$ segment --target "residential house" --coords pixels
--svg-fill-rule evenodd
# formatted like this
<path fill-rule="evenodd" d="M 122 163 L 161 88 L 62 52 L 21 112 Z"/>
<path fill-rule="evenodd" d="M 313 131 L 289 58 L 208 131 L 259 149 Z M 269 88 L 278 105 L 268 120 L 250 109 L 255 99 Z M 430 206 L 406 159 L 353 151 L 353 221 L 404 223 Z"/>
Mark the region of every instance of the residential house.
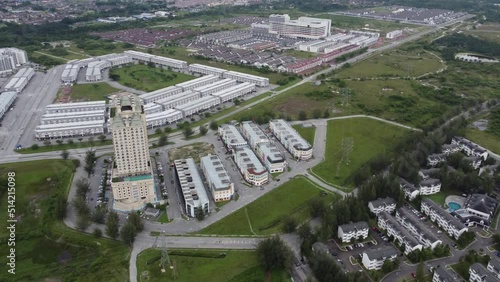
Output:
<path fill-rule="evenodd" d="M 397 209 L 395 218 L 396 218 L 398 222 L 402 225 L 422 244 L 424 248 L 429 248 L 433 249 L 439 245 L 443 242 L 435 236 L 427 227 L 423 225 L 421 221 L 417 218 L 415 218 L 415 215 L 408 211 L 406 208 L 402 207 L 402 208 Z"/>
<path fill-rule="evenodd" d="M 446 160 L 447 155 L 443 153 L 439 154 L 432 154 L 427 157 L 427 165 L 431 167 L 433 167 L 442 162 L 445 162 Z"/>
<path fill-rule="evenodd" d="M 500 259 L 496 258 L 498 257 L 493 257 L 489 262 L 487 266 L 487 270 L 493 274 L 495 276 L 500 279 Z"/>
<path fill-rule="evenodd" d="M 368 207 L 372 213 L 377 214 L 382 211 L 387 211 L 385 212 L 391 213 L 395 210 L 396 206 L 396 202 L 394 199 L 387 197 L 388 198 L 379 199 L 372 201 L 368 202 Z"/>
<path fill-rule="evenodd" d="M 469 156 L 478 156 L 486 160 L 488 156 L 488 151 L 485 149 L 467 139 L 462 137 L 457 136 L 452 138 L 452 144 L 455 144 L 459 146 L 460 150 Z"/>
<path fill-rule="evenodd" d="M 403 191 L 405 195 L 405 199 L 406 198 L 411 201 L 412 200 L 413 200 L 419 195 L 420 191 L 413 184 L 402 178 L 400 180 L 400 187 Z"/>
<path fill-rule="evenodd" d="M 398 223 L 396 219 L 388 213 L 383 211 L 378 214 L 378 218 L 377 223 L 379 228 L 386 230 L 388 236 L 392 236 L 396 242 L 404 248 L 404 254 L 406 255 L 416 250 L 422 250 L 423 247 L 421 243 L 419 243 L 417 239 L 406 230 L 402 225 Z"/>
<path fill-rule="evenodd" d="M 434 194 L 439 192 L 441 188 L 441 183 L 439 179 L 429 178 L 425 180 L 424 180 L 419 183 L 419 191 L 420 195 L 429 195 Z"/>
<path fill-rule="evenodd" d="M 455 213 L 460 220 L 469 226 L 476 225 L 488 226 L 490 225 L 499 204 L 497 200 L 485 194 L 470 194 L 466 200 L 462 209 L 455 211 Z"/>
<path fill-rule="evenodd" d="M 476 262 L 477 263 L 472 264 L 469 269 L 469 282 L 500 282 L 500 278 L 499 280 L 494 274 L 490 272 L 481 264 Z"/>
<path fill-rule="evenodd" d="M 385 261 L 388 260 L 392 261 L 396 259 L 398 255 L 398 250 L 391 246 L 387 246 L 377 249 L 369 249 L 362 253 L 362 262 L 365 268 L 369 270 L 377 270 L 381 269 Z"/>
<path fill-rule="evenodd" d="M 452 282 L 456 281 L 448 271 L 443 267 L 437 267 L 434 271 L 432 282 Z"/>
<path fill-rule="evenodd" d="M 456 144 L 444 144 L 442 147 L 442 153 L 449 155 L 454 153 L 460 151 L 460 147 Z"/>
<path fill-rule="evenodd" d="M 360 222 L 345 224 L 339 226 L 338 229 L 338 238 L 343 242 L 351 242 L 352 239 L 358 240 L 359 239 L 365 239 L 368 237 L 369 229 L 368 223 L 364 221 L 360 221 Z"/>
<path fill-rule="evenodd" d="M 468 228 L 458 219 L 442 208 L 429 198 L 423 198 L 421 204 L 421 211 L 426 215 L 441 228 L 449 234 L 452 238 L 458 239 L 463 233 L 468 231 Z"/>

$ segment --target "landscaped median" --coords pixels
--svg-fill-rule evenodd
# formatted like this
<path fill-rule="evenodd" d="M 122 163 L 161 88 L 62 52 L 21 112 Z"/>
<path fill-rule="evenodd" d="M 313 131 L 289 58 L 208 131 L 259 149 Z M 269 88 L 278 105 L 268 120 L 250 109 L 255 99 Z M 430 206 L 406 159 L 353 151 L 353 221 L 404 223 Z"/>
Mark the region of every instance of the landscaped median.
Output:
<path fill-rule="evenodd" d="M 336 199 L 335 195 L 322 190 L 309 180 L 304 177 L 300 176 L 289 181 L 251 203 L 245 206 L 233 213 L 198 232 L 200 234 L 231 235 L 264 235 L 277 233 L 281 232 L 283 225 L 283 219 L 288 216 L 294 218 L 296 222 L 300 223 L 310 218 L 310 212 L 308 202 L 317 197 L 321 197 L 326 202 L 330 203 Z"/>
<path fill-rule="evenodd" d="M 169 249 L 168 254 L 170 262 L 170 266 L 167 264 L 165 273 L 161 271 L 161 260 L 162 252 L 158 249 L 147 249 L 140 253 L 137 259 L 137 281 L 184 281 L 188 282 L 195 281 L 218 281 L 241 282 L 266 281 L 267 276 L 271 282 L 289 281 L 289 276 L 283 271 L 272 271 L 268 277 L 263 268 L 258 262 L 256 251 L 244 250 L 207 250 L 203 249 L 189 250 Z"/>

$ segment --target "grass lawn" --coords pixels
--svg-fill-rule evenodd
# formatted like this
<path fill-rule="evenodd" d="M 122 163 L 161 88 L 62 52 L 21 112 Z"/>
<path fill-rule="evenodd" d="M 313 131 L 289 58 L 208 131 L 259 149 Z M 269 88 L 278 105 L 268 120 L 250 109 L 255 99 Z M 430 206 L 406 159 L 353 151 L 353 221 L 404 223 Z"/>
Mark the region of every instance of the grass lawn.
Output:
<path fill-rule="evenodd" d="M 193 76 L 160 68 L 150 67 L 146 65 L 139 64 L 118 68 L 113 68 L 110 73 L 110 75 L 118 75 L 119 77 L 118 82 L 125 86 L 144 91 L 153 91 L 187 81 L 196 78 Z"/>
<path fill-rule="evenodd" d="M 72 230 L 65 226 L 61 220 L 56 219 L 54 212 L 59 205 L 57 199 L 65 199 L 73 176 L 74 164 L 69 160 L 44 160 L 38 161 L 4 164 L 0 164 L 0 170 L 2 177 L 7 176 L 7 172 L 15 172 L 16 194 L 16 217 L 18 221 L 16 225 L 16 275 L 12 275 L 3 270 L 0 274 L 0 281 L 126 281 L 128 277 L 128 269 L 129 249 L 123 242 L 105 239 L 98 239 L 93 236 Z M 5 242 L 8 235 L 7 229 L 3 227 L 0 231 L 0 240 Z M 7 265 L 6 252 L 2 252 L 0 263 Z M 0 220 L 5 223 L 7 219 L 7 213 L 0 213 Z M 7 195 L 5 192 L 0 198 L 3 203 L 7 203 Z"/>
<path fill-rule="evenodd" d="M 170 220 L 167 213 L 166 212 L 162 212 L 162 213 L 157 219 L 158 222 L 163 223 L 169 223 L 170 221 Z"/>
<path fill-rule="evenodd" d="M 301 59 L 313 58 L 316 57 L 317 54 L 311 52 L 301 51 L 302 50 L 287 49 L 284 54 L 287 55 L 295 57 Z"/>
<path fill-rule="evenodd" d="M 70 98 L 72 102 L 78 102 L 93 101 L 104 100 L 108 101 L 107 95 L 120 91 L 120 90 L 110 86 L 109 84 L 102 82 L 104 83 L 75 84 L 77 85 L 72 86 L 70 94 Z"/>
<path fill-rule="evenodd" d="M 423 196 L 423 197 L 428 198 L 432 200 L 437 204 L 443 206 L 445 202 L 446 197 L 453 195 L 461 196 L 462 194 L 462 192 L 453 190 L 445 191 L 441 190 L 440 192 L 435 194 Z"/>
<path fill-rule="evenodd" d="M 233 235 L 253 235 L 249 223 L 251 223 L 253 231 L 259 235 L 264 235 L 278 233 L 281 231 L 281 221 L 286 215 L 294 216 L 300 223 L 309 218 L 309 210 L 307 204 L 309 200 L 315 197 L 324 197 L 326 201 L 332 202 L 336 196 L 332 194 L 322 195 L 322 190 L 320 189 L 304 177 L 297 177 L 285 183 L 279 187 L 256 200 L 219 221 L 198 232 L 202 234 Z"/>
<path fill-rule="evenodd" d="M 390 21 L 385 21 L 355 17 L 340 15 L 323 14 L 315 15 L 317 17 L 328 18 L 332 18 L 332 26 L 336 28 L 343 29 L 361 29 L 366 28 L 375 29 L 384 32 L 391 31 L 397 29 L 401 29 L 405 27 L 415 28 L 420 27 L 415 25 L 403 24 Z"/>
<path fill-rule="evenodd" d="M 383 53 L 372 57 L 350 67 L 342 70 L 335 75 L 340 78 L 357 77 L 383 77 L 387 76 L 394 77 L 414 77 L 422 75 L 426 73 L 436 71 L 444 66 L 437 57 L 427 52 L 420 48 L 407 51 L 403 48 L 399 48 L 391 51 L 390 53 Z"/>
<path fill-rule="evenodd" d="M 310 127 L 304 127 L 301 125 L 294 125 L 293 128 L 305 139 L 312 145 L 314 145 L 314 141 L 315 133 L 316 128 L 314 126 Z"/>
<path fill-rule="evenodd" d="M 327 133 L 327 138 L 325 158 L 323 162 L 312 168 L 312 172 L 322 178 L 325 182 L 336 185 L 348 186 L 350 176 L 372 158 L 379 154 L 383 154 L 391 150 L 391 146 L 395 144 L 407 131 L 406 129 L 381 122 L 376 120 L 365 118 L 354 118 L 343 120 L 332 120 L 328 122 Z M 350 142 L 353 148 L 342 161 L 343 153 L 342 144 L 344 140 L 347 148 Z"/>
<path fill-rule="evenodd" d="M 15 152 L 23 154 L 27 154 L 47 152 L 54 151 L 60 151 L 70 149 L 86 148 L 93 147 L 108 145 L 112 145 L 112 140 L 97 141 L 91 142 L 79 142 L 78 140 L 74 140 L 74 143 L 70 144 L 64 143 L 60 145 L 58 144 L 53 144 L 46 146 L 41 146 L 37 149 L 33 149 L 29 147 L 28 148 L 24 148 L 20 150 L 16 150 Z"/>
<path fill-rule="evenodd" d="M 205 156 L 209 154 L 215 154 L 215 152 L 213 144 L 206 143 L 202 142 L 199 142 L 188 145 L 171 149 L 168 153 L 169 160 L 173 162 L 175 160 L 180 159 L 193 158 L 196 163 L 200 163 L 200 157 Z"/>
<path fill-rule="evenodd" d="M 161 254 L 161 250 L 147 249 L 139 254 L 137 262 L 138 274 L 138 281 L 184 281 L 188 282 L 195 281 L 231 281 L 235 282 L 244 281 L 265 281 L 265 273 L 263 267 L 259 267 L 255 251 L 237 250 L 181 250 L 169 249 L 169 256 L 171 263 L 176 266 L 172 271 L 169 267 L 165 273 L 161 273 L 159 265 Z M 282 272 L 278 272 L 282 278 L 289 278 Z M 270 281 L 289 281 L 285 279 L 273 279 Z M 219 255 L 226 253 L 225 257 L 218 257 Z M 280 276 L 272 276 L 274 278 Z"/>
<path fill-rule="evenodd" d="M 489 132 L 485 131 L 480 131 L 479 129 L 473 128 L 467 128 L 465 135 L 465 137 L 474 142 L 478 144 L 495 153 L 500 154 L 500 137 L 497 136 Z"/>

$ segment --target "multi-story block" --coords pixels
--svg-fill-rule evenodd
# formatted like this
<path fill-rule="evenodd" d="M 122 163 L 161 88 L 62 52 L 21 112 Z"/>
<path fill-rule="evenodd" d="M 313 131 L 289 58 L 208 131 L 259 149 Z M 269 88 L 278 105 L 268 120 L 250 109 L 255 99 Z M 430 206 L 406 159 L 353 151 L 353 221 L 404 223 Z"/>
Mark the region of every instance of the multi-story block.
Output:
<path fill-rule="evenodd" d="M 164 110 L 176 108 L 177 107 L 197 100 L 200 99 L 200 93 L 189 90 L 188 91 L 182 92 L 175 95 L 157 100 L 154 103 L 162 106 Z"/>
<path fill-rule="evenodd" d="M 142 52 L 135 51 L 133 50 L 128 50 L 130 51 L 125 51 L 124 54 L 128 56 L 134 60 L 135 61 L 149 63 L 149 62 L 153 63 L 158 67 L 183 69 L 187 68 L 187 63 L 184 61 L 154 55 Z"/>
<path fill-rule="evenodd" d="M 445 154 L 449 155 L 454 153 L 460 151 L 460 147 L 456 144 L 444 144 L 442 147 L 442 152 Z"/>
<path fill-rule="evenodd" d="M 233 100 L 249 93 L 255 90 L 255 84 L 247 82 L 245 82 L 233 86 L 227 89 L 210 94 L 215 97 L 219 98 L 220 102 L 221 103 L 225 103 L 225 102 Z"/>
<path fill-rule="evenodd" d="M 413 235 L 400 224 L 397 221 L 397 220 L 388 213 L 383 211 L 378 214 L 378 219 L 377 221 L 378 227 L 387 231 L 387 235 L 394 237 L 394 240 L 400 244 L 404 248 L 404 252 L 406 255 L 416 250 L 422 250 L 423 247 Z"/>
<path fill-rule="evenodd" d="M 331 20 L 327 19 L 314 18 L 306 17 L 300 17 L 296 20 L 291 20 L 288 14 L 278 15 L 274 14 L 269 16 L 269 33 L 284 36 L 298 38 L 317 39 L 326 37 L 331 35 Z"/>
<path fill-rule="evenodd" d="M 240 130 L 245 139 L 247 140 L 249 145 L 252 149 L 256 149 L 257 145 L 261 143 L 269 143 L 270 141 L 266 134 L 265 134 L 257 124 L 251 121 L 244 121 L 240 123 Z"/>
<path fill-rule="evenodd" d="M 78 77 L 78 73 L 81 67 L 80 68 L 79 64 L 67 63 L 61 75 L 61 82 L 68 84 L 74 83 L 77 79 Z"/>
<path fill-rule="evenodd" d="M 487 266 L 487 270 L 493 274 L 493 275 L 499 279 L 500 279 L 500 260 L 496 257 L 492 257 Z"/>
<path fill-rule="evenodd" d="M 488 151 L 485 149 L 467 139 L 462 137 L 457 136 L 452 138 L 452 144 L 455 144 L 459 146 L 460 150 L 469 156 L 478 156 L 486 160 L 488 156 Z"/>
<path fill-rule="evenodd" d="M 17 97 L 17 92 L 4 92 L 0 94 L 0 119 L 4 116 L 6 112 L 8 112 L 11 106 L 14 102 Z"/>
<path fill-rule="evenodd" d="M 35 72 L 33 68 L 23 67 L 25 68 L 22 68 L 6 83 L 4 87 L 5 91 L 14 91 L 18 93 L 20 93 L 26 87 L 33 76 L 34 76 Z"/>
<path fill-rule="evenodd" d="M 449 234 L 452 238 L 458 239 L 464 232 L 469 231 L 467 227 L 455 217 L 435 203 L 435 202 L 427 198 L 423 198 L 421 204 L 421 211 L 426 215 L 441 228 Z"/>
<path fill-rule="evenodd" d="M 183 92 L 183 89 L 179 87 L 175 86 L 171 86 L 164 88 L 140 95 L 139 97 L 143 100 L 144 104 L 147 104 L 155 102 L 159 100 L 167 98 Z"/>
<path fill-rule="evenodd" d="M 200 163 L 201 169 L 203 173 L 208 184 L 209 189 L 212 193 L 215 202 L 224 201 L 229 201 L 234 194 L 234 184 L 231 180 L 220 159 L 217 155 L 208 155 L 201 158 Z"/>
<path fill-rule="evenodd" d="M 307 160 L 312 158 L 312 154 L 313 150 L 312 146 L 292 127 L 291 127 L 289 123 L 282 119 L 278 119 L 269 121 L 270 129 L 274 135 L 280 142 L 291 154 L 295 159 L 300 160 Z"/>
<path fill-rule="evenodd" d="M 218 98 L 211 96 L 206 96 L 199 99 L 180 105 L 174 108 L 182 112 L 184 118 L 188 117 L 205 110 L 216 107 L 218 105 L 220 105 L 220 101 Z"/>
<path fill-rule="evenodd" d="M 221 139 L 227 148 L 227 149 L 231 151 L 238 147 L 247 145 L 247 142 L 241 134 L 234 125 L 224 124 L 218 128 L 218 133 L 221 138 Z"/>
<path fill-rule="evenodd" d="M 224 78 L 228 78 L 233 79 L 239 82 L 248 82 L 260 87 L 265 87 L 269 85 L 269 80 L 268 78 L 244 73 L 232 71 L 227 71 L 222 74 Z"/>
<path fill-rule="evenodd" d="M 273 143 L 259 143 L 255 149 L 257 155 L 261 161 L 266 167 L 270 173 L 274 173 L 283 172 L 287 166 L 287 162 L 284 156 Z"/>
<path fill-rule="evenodd" d="M 469 269 L 469 282 L 500 282 L 500 278 L 499 280 L 494 274 L 490 272 L 481 264 L 476 262 L 477 263 L 472 264 Z"/>
<path fill-rule="evenodd" d="M 106 111 L 106 101 L 92 101 L 90 102 L 78 102 L 72 103 L 52 104 L 46 106 L 46 114 L 59 113 L 79 112 L 88 111 Z"/>
<path fill-rule="evenodd" d="M 396 206 L 396 202 L 394 199 L 387 197 L 387 198 L 379 199 L 372 201 L 368 202 L 368 207 L 372 213 L 377 214 L 380 212 L 385 211 L 388 213 L 392 213 L 395 210 Z"/>
<path fill-rule="evenodd" d="M 339 226 L 337 234 L 339 239 L 343 242 L 351 242 L 354 238 L 354 240 L 365 239 L 368 237 L 369 229 L 368 223 L 364 221 L 360 221 L 360 222 L 345 224 Z"/>
<path fill-rule="evenodd" d="M 468 162 L 469 162 L 470 166 L 474 169 L 479 169 L 481 165 L 482 161 L 482 158 L 478 156 L 470 156 L 463 159 Z"/>
<path fill-rule="evenodd" d="M 233 157 L 236 164 L 240 172 L 243 176 L 246 181 L 253 185 L 260 186 L 268 182 L 269 175 L 267 170 L 262 164 L 257 157 L 253 152 L 248 145 L 240 146 L 233 148 Z"/>
<path fill-rule="evenodd" d="M 112 101 L 112 105 L 115 110 L 115 114 L 111 119 L 110 124 L 113 136 L 114 158 L 114 163 L 115 167 L 112 172 L 112 177 L 111 186 L 113 190 L 114 201 L 114 208 L 122 210 L 132 210 L 142 208 L 145 204 L 157 201 L 155 192 L 154 179 L 150 162 L 149 148 L 145 116 L 143 112 L 142 103 L 139 97 L 132 94 L 127 93 L 122 95 L 116 95 Z"/>
<path fill-rule="evenodd" d="M 236 80 L 230 79 L 223 79 L 207 85 L 204 85 L 193 89 L 193 91 L 198 92 L 200 93 L 202 97 L 205 96 L 221 91 L 228 89 L 229 89 L 237 84 Z"/>
<path fill-rule="evenodd" d="M 456 210 L 454 213 L 462 222 L 469 226 L 477 225 L 482 226 L 489 226 L 493 219 L 499 205 L 497 200 L 485 194 L 476 194 L 476 193 L 468 196 L 462 208 L 463 209 Z"/>
<path fill-rule="evenodd" d="M 219 77 L 221 77 L 224 75 L 222 74 L 228 71 L 223 69 L 208 66 L 199 64 L 190 64 L 189 67 L 189 71 L 193 73 L 198 73 L 206 75 L 215 75 Z"/>
<path fill-rule="evenodd" d="M 207 85 L 209 85 L 218 81 L 220 77 L 213 75 L 207 75 L 195 79 L 180 83 L 175 85 L 176 87 L 180 87 L 184 91 L 192 90 L 199 87 Z"/>
<path fill-rule="evenodd" d="M 440 240 L 429 231 L 427 227 L 423 226 L 422 222 L 414 217 L 409 211 L 404 208 L 400 208 L 396 210 L 396 214 L 395 219 L 405 228 L 422 244 L 424 248 L 429 248 L 433 249 L 439 245 L 443 242 Z"/>
<path fill-rule="evenodd" d="M 438 164 L 442 162 L 445 162 L 446 160 L 447 155 L 443 153 L 441 154 L 432 154 L 427 157 L 427 165 L 432 167 L 437 165 Z"/>
<path fill-rule="evenodd" d="M 381 269 L 385 261 L 388 260 L 392 261 L 396 259 L 398 255 L 398 250 L 391 246 L 388 246 L 377 249 L 371 249 L 366 251 L 362 253 L 362 262 L 364 267 L 369 270 L 377 270 Z"/>
<path fill-rule="evenodd" d="M 441 188 L 441 183 L 439 179 L 436 179 L 431 178 L 424 180 L 419 183 L 419 191 L 420 195 L 429 195 L 434 194 L 439 192 Z"/>
<path fill-rule="evenodd" d="M 457 280 L 453 278 L 444 267 L 437 267 L 434 271 L 433 275 L 432 282 L 453 282 Z"/>
<path fill-rule="evenodd" d="M 156 112 L 151 114 L 147 114 L 146 117 L 147 128 L 152 128 L 161 126 L 169 124 L 171 124 L 180 120 L 183 118 L 183 113 L 180 111 L 173 109 L 169 109 L 165 111 Z"/>
<path fill-rule="evenodd" d="M 189 217 L 196 217 L 200 213 L 199 209 L 201 209 L 204 214 L 208 214 L 210 212 L 209 199 L 196 165 L 193 159 L 189 158 L 190 159 L 183 159 L 175 160 L 174 163 L 176 176 L 176 180 L 182 192 L 182 197 L 186 213 Z"/>
<path fill-rule="evenodd" d="M 424 180 L 426 180 L 430 178 L 435 178 L 435 174 L 439 172 L 441 170 L 438 168 L 430 168 L 428 169 L 424 169 L 419 171 L 419 176 Z"/>
<path fill-rule="evenodd" d="M 411 201 L 415 199 L 419 194 L 420 193 L 419 189 L 416 188 L 415 185 L 402 178 L 400 180 L 400 187 L 403 191 L 405 195 L 405 198 L 409 199 Z"/>

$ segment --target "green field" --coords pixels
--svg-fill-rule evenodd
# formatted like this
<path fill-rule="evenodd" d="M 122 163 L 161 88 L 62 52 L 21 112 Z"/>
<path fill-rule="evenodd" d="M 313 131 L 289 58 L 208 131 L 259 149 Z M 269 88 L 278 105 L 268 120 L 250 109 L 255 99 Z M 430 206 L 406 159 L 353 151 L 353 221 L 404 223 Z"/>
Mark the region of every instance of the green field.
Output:
<path fill-rule="evenodd" d="M 306 140 L 312 145 L 314 145 L 314 141 L 315 133 L 316 128 L 314 126 L 310 127 L 304 127 L 301 125 L 294 125 L 293 128 Z"/>
<path fill-rule="evenodd" d="M 176 266 L 174 270 L 167 268 L 166 272 L 162 273 L 159 266 L 161 254 L 161 250 L 147 249 L 139 254 L 137 261 L 138 275 L 138 281 L 177 281 L 181 282 L 202 281 L 213 281 L 250 282 L 265 281 L 265 272 L 258 263 L 255 251 L 239 250 L 183 250 L 169 249 L 169 256 L 171 263 Z M 284 272 L 278 271 L 274 271 L 270 277 L 272 282 L 289 281 L 289 277 Z M 226 257 L 217 257 L 223 253 Z"/>
<path fill-rule="evenodd" d="M 129 248 L 121 242 L 107 239 L 97 239 L 93 236 L 75 231 L 65 226 L 61 220 L 56 219 L 55 211 L 59 205 L 57 199 L 65 199 L 73 176 L 74 165 L 72 161 L 54 160 L 37 161 L 6 164 L 0 164 L 1 177 L 6 177 L 8 172 L 15 172 L 16 205 L 16 217 L 18 221 L 16 225 L 16 275 L 8 274 L 6 266 L 0 274 L 0 281 L 126 281 L 128 277 L 128 270 Z M 7 211 L 7 194 L 5 190 L 1 198 L 0 207 Z M 2 248 L 0 262 L 5 266 L 7 261 L 7 248 Z M 0 241 L 5 242 L 8 235 L 5 225 L 0 231 Z M 2 212 L 0 216 L 0 220 L 6 225 L 7 212 Z M 2 183 L 7 184 L 7 180 L 2 178 Z"/>
<path fill-rule="evenodd" d="M 453 195 L 461 196 L 462 194 L 462 192 L 457 190 L 441 190 L 440 192 L 435 194 L 423 196 L 423 197 L 428 198 L 432 200 L 437 204 L 443 206 L 445 202 L 445 200 L 448 196 Z"/>
<path fill-rule="evenodd" d="M 356 64 L 337 73 L 336 77 L 342 78 L 357 77 L 355 78 L 368 77 L 416 77 L 427 73 L 434 72 L 444 67 L 444 64 L 440 62 L 440 59 L 419 47 L 419 48 L 408 50 L 402 48 L 393 50 L 389 53 L 385 53 L 374 56 L 366 60 Z"/>
<path fill-rule="evenodd" d="M 353 119 L 335 120 L 328 121 L 327 137 L 325 161 L 312 168 L 312 172 L 322 178 L 325 182 L 336 185 L 349 186 L 348 179 L 353 173 L 371 159 L 379 154 L 384 154 L 391 150 L 391 146 L 397 143 L 402 136 L 408 131 L 406 129 L 388 124 L 375 120 L 367 118 L 351 118 Z M 344 150 L 342 144 L 344 141 L 346 150 Z"/>
<path fill-rule="evenodd" d="M 332 18 L 332 26 L 339 29 L 362 29 L 367 28 L 376 30 L 384 32 L 392 31 L 396 29 L 401 29 L 405 27 L 414 28 L 421 28 L 415 25 L 403 24 L 390 21 L 385 21 L 355 17 L 340 15 L 320 14 L 314 16 L 325 18 Z"/>
<path fill-rule="evenodd" d="M 485 131 L 481 131 L 478 129 L 470 127 L 466 129 L 465 137 L 472 141 L 476 143 L 497 154 L 500 154 L 500 137 L 497 136 L 492 133 Z"/>
<path fill-rule="evenodd" d="M 100 100 L 104 100 L 108 101 L 107 96 L 110 94 L 120 91 L 120 90 L 113 87 L 108 84 L 103 82 L 103 83 L 78 84 L 71 87 L 70 98 L 72 102 L 96 101 Z"/>
<path fill-rule="evenodd" d="M 324 197 L 326 201 L 331 202 L 336 197 L 332 194 L 322 195 L 320 189 L 304 177 L 298 177 L 289 181 L 246 206 L 202 230 L 197 233 L 206 234 L 229 235 L 264 235 L 277 233 L 281 231 L 281 221 L 285 216 L 290 215 L 297 219 L 300 223 L 310 217 L 307 202 L 314 197 Z M 253 234 L 250 228 L 249 221 L 253 230 Z"/>
<path fill-rule="evenodd" d="M 158 222 L 162 223 L 166 223 L 170 222 L 170 220 L 167 213 L 166 212 L 162 212 L 162 213 L 157 219 Z"/>
<path fill-rule="evenodd" d="M 108 145 L 112 145 L 112 140 L 98 141 L 96 136 L 95 141 L 91 142 L 79 142 L 77 138 L 74 139 L 72 144 L 64 143 L 60 145 L 56 143 L 52 140 L 52 144 L 47 146 L 41 146 L 37 149 L 33 149 L 30 147 L 24 148 L 20 150 L 16 150 L 15 152 L 23 154 L 28 154 L 48 152 L 55 151 L 59 151 L 73 149 L 85 148 L 101 146 Z"/>
<path fill-rule="evenodd" d="M 110 75 L 119 75 L 117 82 L 125 86 L 144 91 L 153 91 L 187 81 L 196 78 L 193 76 L 160 68 L 150 67 L 146 65 L 139 64 L 130 66 L 118 68 L 113 68 L 110 73 Z"/>

